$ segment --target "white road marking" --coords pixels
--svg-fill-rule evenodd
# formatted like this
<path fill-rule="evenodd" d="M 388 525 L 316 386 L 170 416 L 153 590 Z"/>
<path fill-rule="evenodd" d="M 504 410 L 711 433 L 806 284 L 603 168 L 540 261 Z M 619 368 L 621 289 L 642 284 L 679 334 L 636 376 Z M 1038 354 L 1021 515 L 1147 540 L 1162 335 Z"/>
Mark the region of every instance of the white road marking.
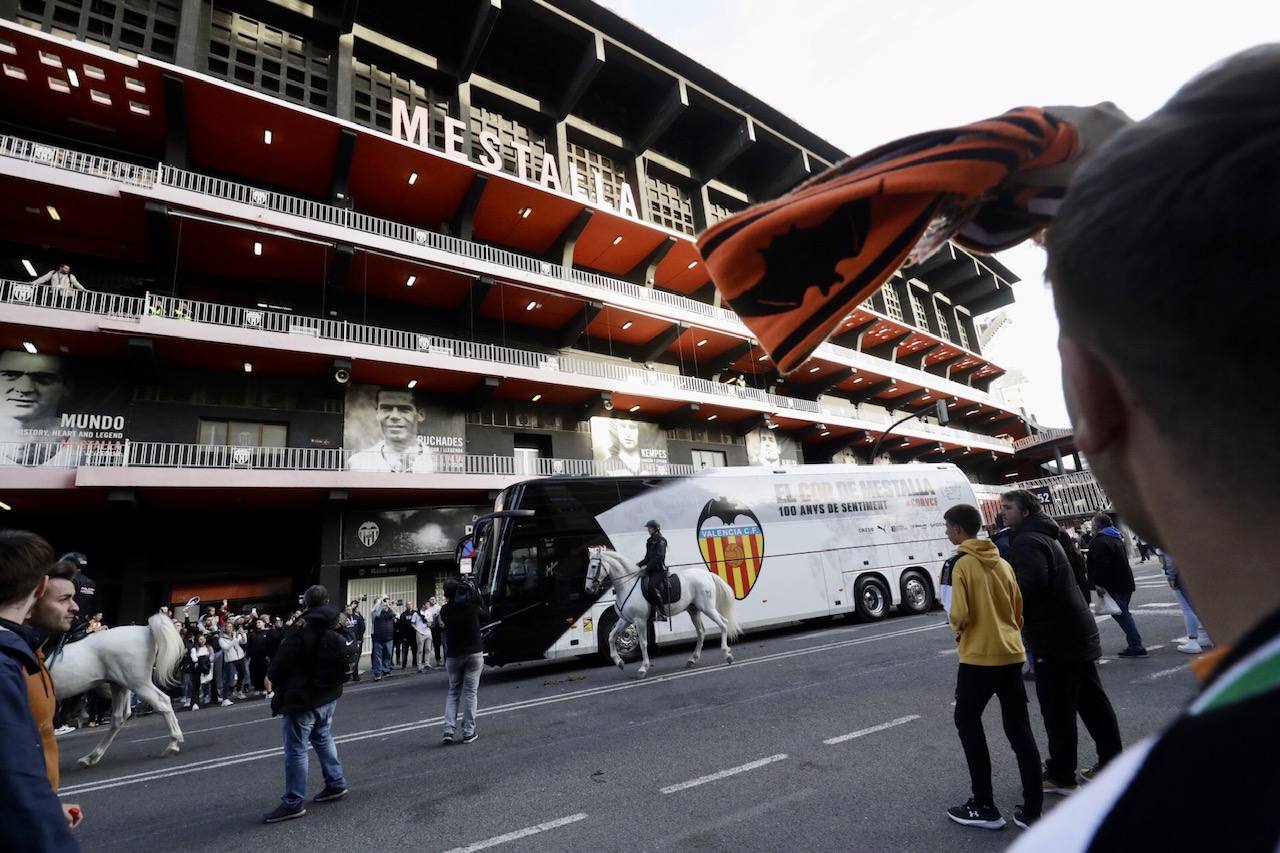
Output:
<path fill-rule="evenodd" d="M 1148 652 L 1154 651 L 1165 648 L 1165 644 L 1157 644 L 1153 645 L 1145 646 Z"/>
<path fill-rule="evenodd" d="M 691 780 L 662 788 L 661 793 L 665 795 L 674 793 L 762 767 L 788 758 L 788 754 L 776 754 L 771 756 Z"/>
<path fill-rule="evenodd" d="M 823 743 L 827 745 L 834 745 L 891 728 L 919 719 L 920 715 L 909 715 L 881 724 L 824 740 Z"/>
<path fill-rule="evenodd" d="M 515 702 L 478 710 L 477 716 L 487 716 L 532 708 L 627 690 L 644 688 L 687 678 L 704 676 L 826 651 L 845 648 L 930 631 L 947 626 L 943 622 L 786 651 L 740 660 L 731 667 L 717 666 L 682 671 L 646 679 L 567 692 L 562 694 Z M 273 747 L 240 754 L 236 754 L 64 787 L 59 790 L 59 796 L 71 796 L 235 765 L 260 759 L 281 756 L 282 748 Z M 341 744 L 414 732 L 440 724 L 443 717 L 433 717 L 374 729 L 335 736 L 335 742 Z"/>
<path fill-rule="evenodd" d="M 1188 668 L 1189 664 L 1182 664 L 1182 665 L 1157 672 L 1144 677 L 1141 681 L 1154 681 L 1180 672 Z"/>
<path fill-rule="evenodd" d="M 530 836 L 585 820 L 587 816 L 584 812 L 524 828 L 465 846 L 451 849 L 446 853 L 471 853 Z"/>
<path fill-rule="evenodd" d="M 275 718 L 265 717 L 236 723 L 232 723 L 200 729 L 183 730 L 184 736 L 227 729 L 237 727 L 265 722 L 269 722 Z M 135 739 L 128 741 L 128 743 L 140 743 L 159 740 L 169 740 L 169 734 L 164 734 L 155 736 Z"/>
<path fill-rule="evenodd" d="M 1172 608 L 1178 606 L 1176 602 L 1172 603 L 1151 603 L 1139 605 L 1139 607 L 1144 609 L 1153 608 Z"/>

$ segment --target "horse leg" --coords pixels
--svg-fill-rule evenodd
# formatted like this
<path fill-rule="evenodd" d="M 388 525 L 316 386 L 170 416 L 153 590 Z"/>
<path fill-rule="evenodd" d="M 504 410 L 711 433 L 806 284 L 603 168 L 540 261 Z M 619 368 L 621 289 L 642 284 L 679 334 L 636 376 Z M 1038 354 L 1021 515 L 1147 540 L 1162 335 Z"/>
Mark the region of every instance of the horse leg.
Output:
<path fill-rule="evenodd" d="M 726 664 L 732 664 L 734 659 L 728 643 L 728 633 L 726 624 L 723 618 L 713 605 L 704 614 L 717 625 L 721 633 L 721 645 Z"/>
<path fill-rule="evenodd" d="M 609 636 L 608 642 L 611 658 L 620 670 L 625 671 L 625 666 L 617 651 L 616 644 L 616 640 L 618 636 L 624 629 L 624 623 L 621 616 L 615 623 Z"/>
<path fill-rule="evenodd" d="M 184 738 L 173 710 L 170 698 L 153 684 L 139 685 L 137 693 L 140 698 L 163 715 L 169 730 L 169 742 L 161 756 L 168 756 L 178 753 Z"/>
<path fill-rule="evenodd" d="M 131 694 L 128 689 L 115 685 L 111 685 L 112 699 L 112 716 L 110 730 L 92 751 L 77 761 L 80 767 L 89 767 L 95 765 L 99 762 L 113 741 L 129 715 L 129 707 Z"/>
<path fill-rule="evenodd" d="M 687 668 L 693 666 L 699 661 L 705 637 L 705 631 L 700 611 L 696 606 L 689 609 L 689 615 L 696 632 L 696 641 L 693 653 L 686 665 Z"/>
<path fill-rule="evenodd" d="M 637 639 L 642 657 L 641 665 L 638 671 L 638 677 L 643 679 L 646 675 L 650 668 L 650 661 L 647 646 L 647 619 L 637 625 Z"/>

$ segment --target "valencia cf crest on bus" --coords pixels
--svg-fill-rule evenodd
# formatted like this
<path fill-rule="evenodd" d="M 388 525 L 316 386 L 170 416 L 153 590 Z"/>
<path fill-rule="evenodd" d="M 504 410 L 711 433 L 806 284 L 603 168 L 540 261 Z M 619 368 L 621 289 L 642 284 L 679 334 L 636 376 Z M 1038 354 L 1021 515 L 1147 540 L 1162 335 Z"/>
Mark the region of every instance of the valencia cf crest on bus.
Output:
<path fill-rule="evenodd" d="M 725 497 L 719 497 L 708 502 L 700 514 L 697 531 L 700 552 L 707 567 L 728 583 L 738 601 L 748 596 L 763 568 L 764 552 L 764 535 L 763 528 L 753 510 L 738 500 Z"/>

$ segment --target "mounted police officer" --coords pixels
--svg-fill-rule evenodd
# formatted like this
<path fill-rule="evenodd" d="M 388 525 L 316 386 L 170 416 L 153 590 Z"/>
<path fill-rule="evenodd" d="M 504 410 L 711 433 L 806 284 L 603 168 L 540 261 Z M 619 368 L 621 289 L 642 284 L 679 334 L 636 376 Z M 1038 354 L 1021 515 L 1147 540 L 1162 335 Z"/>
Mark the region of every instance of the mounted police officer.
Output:
<path fill-rule="evenodd" d="M 654 618 L 665 620 L 669 618 L 662 600 L 667 576 L 667 568 L 665 563 L 667 548 L 667 540 L 661 535 L 659 522 L 650 519 L 645 525 L 649 533 L 649 537 L 646 542 L 646 552 L 644 558 L 636 565 L 645 572 L 651 593 L 650 600 L 654 607 Z"/>

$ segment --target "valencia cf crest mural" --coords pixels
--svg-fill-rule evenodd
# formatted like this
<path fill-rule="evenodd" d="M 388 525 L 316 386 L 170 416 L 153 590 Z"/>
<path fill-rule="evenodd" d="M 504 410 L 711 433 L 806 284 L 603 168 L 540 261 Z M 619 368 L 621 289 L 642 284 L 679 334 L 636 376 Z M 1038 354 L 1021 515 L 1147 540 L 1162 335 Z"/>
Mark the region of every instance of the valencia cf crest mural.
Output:
<path fill-rule="evenodd" d="M 699 549 L 706 567 L 728 583 L 738 601 L 748 596 L 763 568 L 765 553 L 765 540 L 762 525 L 752 509 L 740 501 L 722 496 L 709 501 L 701 511 L 697 527 Z"/>

